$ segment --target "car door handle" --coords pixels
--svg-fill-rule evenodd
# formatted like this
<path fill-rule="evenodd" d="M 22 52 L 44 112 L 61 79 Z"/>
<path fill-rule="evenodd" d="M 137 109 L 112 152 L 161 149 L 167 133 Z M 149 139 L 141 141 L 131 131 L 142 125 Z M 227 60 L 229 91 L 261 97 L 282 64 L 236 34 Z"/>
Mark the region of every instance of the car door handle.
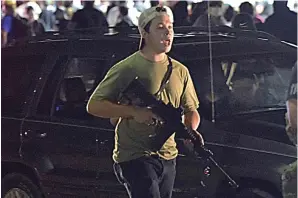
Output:
<path fill-rule="evenodd" d="M 101 145 L 106 145 L 107 142 L 108 144 L 109 140 L 103 140 L 101 141 L 100 142 Z"/>
<path fill-rule="evenodd" d="M 30 130 L 26 130 L 24 133 L 25 136 L 28 137 L 34 138 L 35 137 L 39 138 L 43 138 L 47 136 L 47 133 L 46 132 L 34 131 Z"/>

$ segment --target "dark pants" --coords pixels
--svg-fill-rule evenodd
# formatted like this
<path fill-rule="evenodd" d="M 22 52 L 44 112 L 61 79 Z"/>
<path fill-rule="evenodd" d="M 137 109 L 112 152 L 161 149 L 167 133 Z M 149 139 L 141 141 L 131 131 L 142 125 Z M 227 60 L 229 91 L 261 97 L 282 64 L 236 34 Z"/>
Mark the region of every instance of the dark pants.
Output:
<path fill-rule="evenodd" d="M 137 159 L 126 162 L 118 163 L 114 163 L 114 170 L 116 175 L 118 179 L 126 188 L 130 198 L 171 198 L 173 189 L 176 172 L 176 159 L 170 160 L 166 160 L 162 159 L 157 156 L 146 156 Z"/>

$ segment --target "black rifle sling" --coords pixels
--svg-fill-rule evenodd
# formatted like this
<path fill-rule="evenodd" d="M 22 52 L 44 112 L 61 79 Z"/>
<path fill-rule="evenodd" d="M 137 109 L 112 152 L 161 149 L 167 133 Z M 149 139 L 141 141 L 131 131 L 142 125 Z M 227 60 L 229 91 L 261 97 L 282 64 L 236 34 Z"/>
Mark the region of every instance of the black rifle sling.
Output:
<path fill-rule="evenodd" d="M 155 95 L 154 93 L 155 96 L 160 97 L 162 91 L 164 90 L 166 86 L 169 81 L 170 77 L 172 73 L 173 65 L 172 67 L 172 62 L 169 56 L 167 56 L 169 64 L 168 63 L 168 67 L 164 77 L 162 81 L 159 89 L 156 93 Z"/>

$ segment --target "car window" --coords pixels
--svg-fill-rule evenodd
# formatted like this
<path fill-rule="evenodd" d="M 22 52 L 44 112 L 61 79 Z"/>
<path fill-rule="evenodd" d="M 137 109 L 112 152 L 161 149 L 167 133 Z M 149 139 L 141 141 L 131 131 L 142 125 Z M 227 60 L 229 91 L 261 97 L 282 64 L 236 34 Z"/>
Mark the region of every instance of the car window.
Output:
<path fill-rule="evenodd" d="M 45 61 L 45 56 L 37 55 L 31 55 L 29 56 L 14 56 L 2 57 L 2 87 L 1 85 L 2 91 L 2 112 L 6 114 L 22 113 L 23 106 L 27 103 L 26 98 L 27 100 L 29 90 L 39 76 L 42 66 Z"/>
<path fill-rule="evenodd" d="M 231 114 L 255 110 L 260 110 L 265 108 L 284 107 L 285 105 L 287 89 L 291 72 L 291 66 L 295 60 L 290 60 L 285 56 L 254 56 L 252 57 L 235 57 L 215 59 L 212 62 L 212 77 L 211 74 L 211 69 L 208 61 L 193 62 L 189 63 L 191 66 L 191 74 L 201 102 L 201 107 L 210 113 L 213 101 L 216 116 Z M 214 95 L 211 94 L 213 89 Z M 211 78 L 213 78 L 212 84 L 211 82 Z"/>
<path fill-rule="evenodd" d="M 68 56 L 60 56 L 56 61 L 51 73 L 48 76 L 46 82 L 42 91 L 42 94 L 39 101 L 38 100 L 37 113 L 39 115 L 43 115 L 48 116 L 52 114 L 53 104 L 54 97 L 57 91 L 57 87 L 59 83 L 61 76 L 63 75 L 64 67 L 67 63 L 68 59 Z"/>
<path fill-rule="evenodd" d="M 104 74 L 103 72 L 106 64 L 105 60 L 94 58 L 76 58 L 68 59 L 67 63 L 58 63 L 56 67 L 50 75 L 45 89 L 44 90 L 42 98 L 46 98 L 45 100 L 41 100 L 38 110 L 38 114 L 45 114 L 50 115 L 55 117 L 84 120 L 93 119 L 93 116 L 87 113 L 86 108 L 87 102 L 97 85 L 103 78 Z M 51 106 L 47 105 L 48 107 L 46 109 L 44 108 L 45 104 L 51 104 Z M 61 67 L 62 66 L 58 64 L 66 64 L 66 66 Z M 56 87 L 53 91 L 52 87 Z M 58 67 L 60 67 L 59 71 Z"/>
<path fill-rule="evenodd" d="M 93 119 L 93 116 L 89 114 L 86 110 L 87 101 L 93 92 L 99 81 L 101 81 L 103 77 L 103 70 L 105 65 L 105 61 L 103 60 L 87 58 L 73 58 L 69 63 L 66 71 L 62 81 L 59 87 L 58 94 L 56 95 L 55 104 L 54 116 L 76 119 L 84 120 Z"/>
<path fill-rule="evenodd" d="M 287 61 L 287 60 L 276 57 L 265 58 L 259 57 L 252 58 L 242 59 L 237 60 L 233 59 L 227 60 L 221 60 L 220 63 L 221 71 L 225 78 L 225 84 L 215 83 L 215 87 L 216 91 L 220 86 L 226 86 L 228 91 L 225 96 L 229 102 L 227 105 L 229 108 L 231 113 L 237 113 L 245 111 L 257 110 L 266 108 L 279 107 L 285 107 L 287 89 L 289 82 L 289 78 L 291 74 L 291 67 L 292 63 Z M 224 114 L 220 105 L 217 105 L 219 114 Z M 283 65 L 289 65 L 289 67 L 283 67 Z"/>

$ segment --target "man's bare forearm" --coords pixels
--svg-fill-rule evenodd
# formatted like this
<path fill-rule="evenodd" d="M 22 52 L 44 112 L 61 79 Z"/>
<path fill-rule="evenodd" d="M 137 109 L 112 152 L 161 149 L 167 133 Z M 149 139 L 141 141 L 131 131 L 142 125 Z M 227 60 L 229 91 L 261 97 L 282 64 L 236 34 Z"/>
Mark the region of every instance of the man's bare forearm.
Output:
<path fill-rule="evenodd" d="M 191 111 L 186 113 L 184 116 L 184 123 L 186 127 L 194 130 L 198 130 L 197 129 L 200 123 L 200 117 L 199 113 L 195 110 L 196 111 Z"/>
<path fill-rule="evenodd" d="M 1 34 L 2 40 L 2 47 L 6 46 L 8 37 L 8 33 L 4 31 L 3 30 Z"/>
<path fill-rule="evenodd" d="M 122 117 L 126 118 L 133 117 L 135 112 L 135 107 L 126 105 L 121 105 L 113 103 L 107 100 L 89 100 L 88 104 L 87 105 L 87 112 L 95 116 L 105 118 L 117 118 Z"/>
<path fill-rule="evenodd" d="M 287 101 L 287 105 L 288 117 L 289 122 L 291 127 L 295 129 L 297 129 L 297 100 L 295 99 L 291 99 Z"/>

